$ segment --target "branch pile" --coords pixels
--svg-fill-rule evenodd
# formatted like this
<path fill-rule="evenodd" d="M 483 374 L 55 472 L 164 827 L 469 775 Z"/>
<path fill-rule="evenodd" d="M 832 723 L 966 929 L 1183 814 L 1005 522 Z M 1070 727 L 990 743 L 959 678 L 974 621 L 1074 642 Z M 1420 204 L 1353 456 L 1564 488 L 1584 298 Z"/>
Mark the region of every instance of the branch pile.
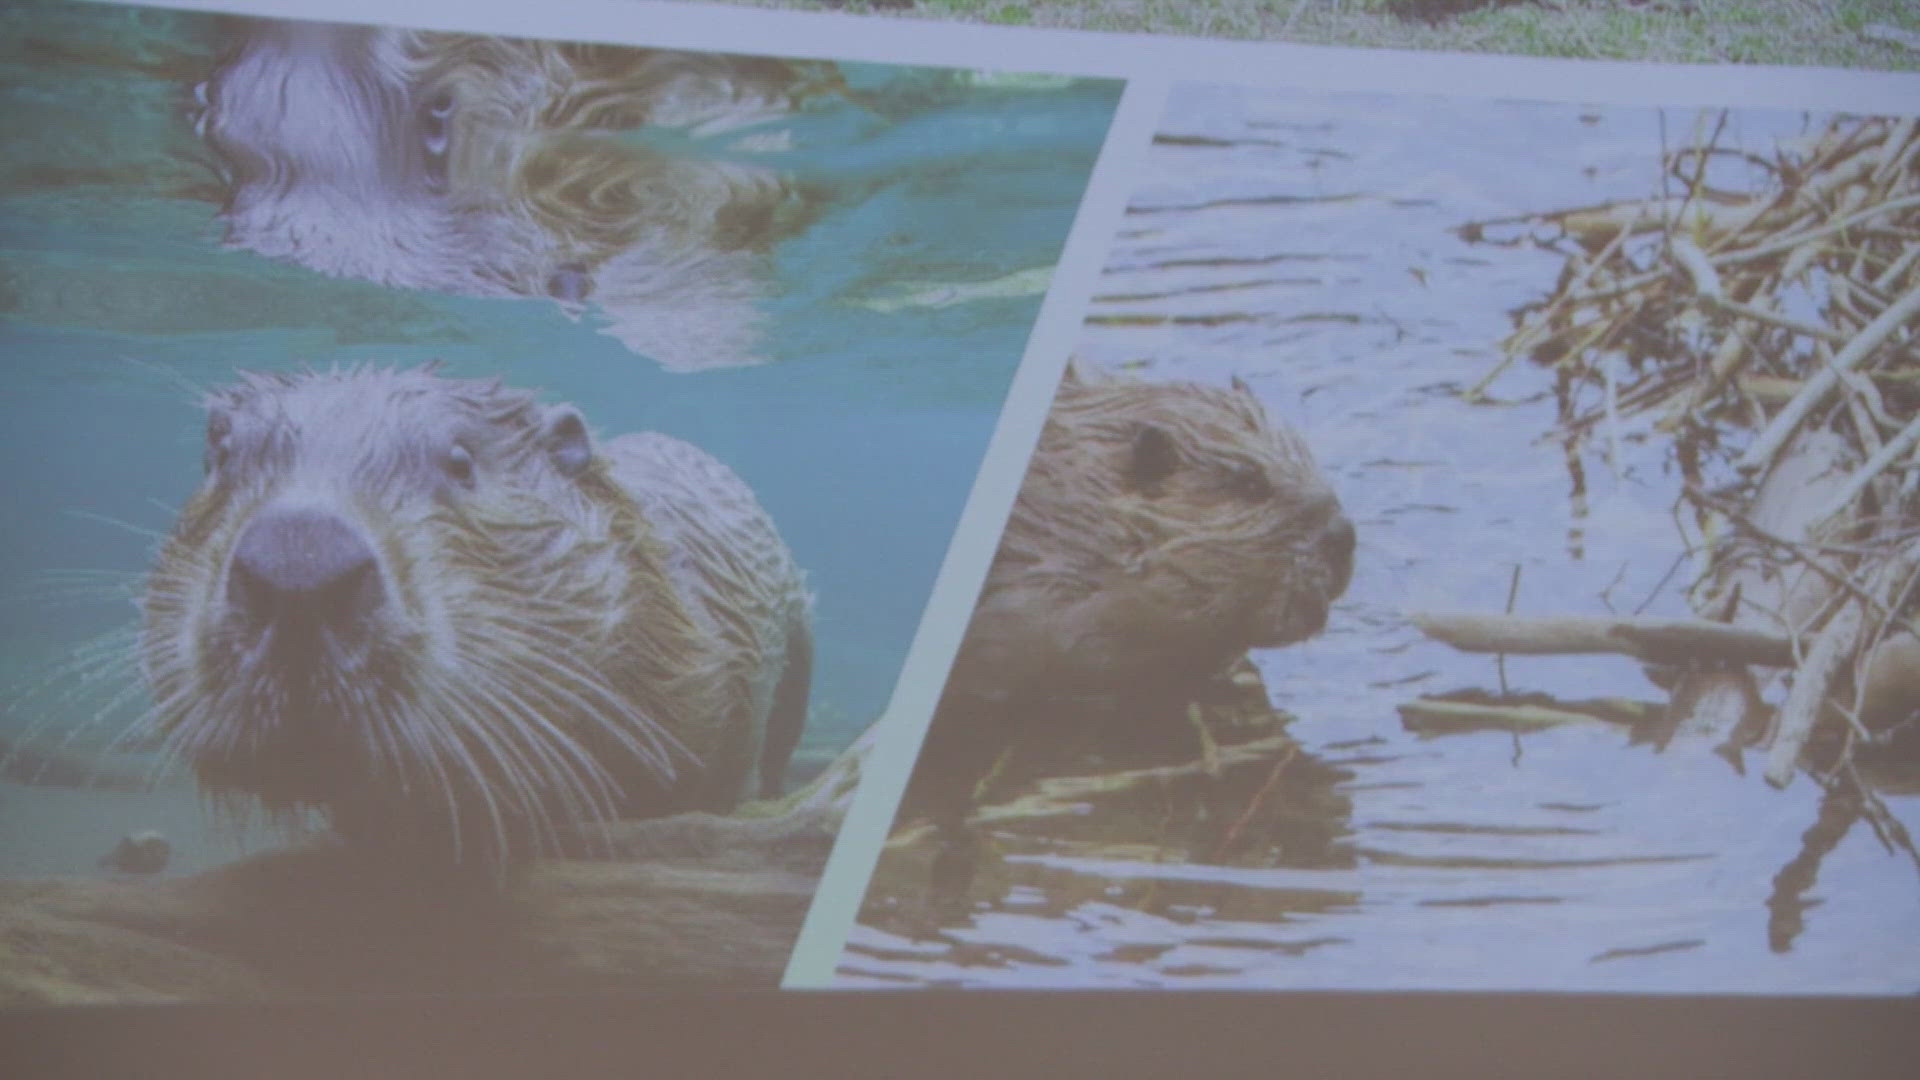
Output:
<path fill-rule="evenodd" d="M 1556 371 L 1562 435 L 1571 451 L 1637 423 L 1669 436 L 1686 485 L 1683 500 L 1708 557 L 1692 598 L 1703 618 L 1785 636 L 1793 646 L 1787 695 L 1763 731 L 1769 779 L 1782 785 L 1803 765 L 1826 774 L 1850 765 L 1854 742 L 1879 742 L 1920 714 L 1920 299 L 1920 125 L 1913 119 L 1840 117 L 1764 157 L 1720 145 L 1729 117 L 1704 118 L 1692 145 L 1665 155 L 1661 196 L 1466 226 L 1470 241 L 1546 247 L 1565 256 L 1563 271 L 1551 295 L 1518 311 L 1503 364 L 1471 391 L 1476 398 L 1506 365 L 1521 357 Z M 1729 171 L 1742 174 L 1739 189 L 1719 181 Z M 1743 692 L 1741 712 L 1758 704 Z"/>
<path fill-rule="evenodd" d="M 1664 154 L 1659 196 L 1471 225 L 1460 232 L 1470 242 L 1550 249 L 1565 260 L 1550 294 L 1516 311 L 1504 358 L 1467 396 L 1475 400 L 1512 363 L 1526 360 L 1554 371 L 1561 440 L 1579 493 L 1587 450 L 1610 453 L 1624 433 L 1665 437 L 1684 483 L 1677 515 L 1698 571 L 1689 596 L 1700 622 L 1685 632 L 1697 642 L 1737 640 L 1710 631 L 1710 623 L 1772 644 L 1773 654 L 1698 648 L 1691 657 L 1652 657 L 1636 620 L 1552 619 L 1570 652 L 1612 650 L 1648 660 L 1670 696 L 1670 730 L 1712 735 L 1737 768 L 1747 748 L 1763 754 L 1767 780 L 1782 787 L 1804 770 L 1826 788 L 1823 816 L 1806 838 L 1809 865 L 1855 820 L 1865 819 L 1889 847 L 1920 856 L 1875 789 L 1920 781 L 1911 750 L 1920 737 L 1920 120 L 1839 116 L 1762 156 L 1722 144 L 1730 117 L 1703 115 L 1689 146 Z M 1530 631 L 1523 621 L 1431 615 L 1421 625 L 1437 638 L 1479 648 Z M 1777 880 L 1776 936 L 1791 938 L 1809 871 Z"/>

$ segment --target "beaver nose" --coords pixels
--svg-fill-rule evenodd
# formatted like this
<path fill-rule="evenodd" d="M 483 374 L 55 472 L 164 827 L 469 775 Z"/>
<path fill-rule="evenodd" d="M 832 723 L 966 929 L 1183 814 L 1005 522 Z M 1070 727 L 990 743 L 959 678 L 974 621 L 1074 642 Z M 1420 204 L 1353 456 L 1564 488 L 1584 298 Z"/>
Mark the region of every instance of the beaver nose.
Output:
<path fill-rule="evenodd" d="M 1345 515 L 1339 499 L 1331 492 L 1324 489 L 1303 500 L 1301 513 L 1309 523 L 1317 522 L 1317 527 L 1309 524 L 1308 541 L 1328 572 L 1328 600 L 1342 594 L 1350 581 L 1356 544 L 1356 531 L 1351 521 Z"/>
<path fill-rule="evenodd" d="M 1321 548 L 1331 562 L 1348 569 L 1350 573 L 1357 541 L 1356 531 L 1350 520 L 1342 514 L 1336 513 L 1323 529 L 1320 538 Z M 1342 574 L 1342 581 L 1348 575 Z"/>
<path fill-rule="evenodd" d="M 229 573 L 228 596 L 233 605 L 254 619 L 279 624 L 296 623 L 343 627 L 376 608 L 384 596 L 377 558 L 359 531 L 335 515 L 322 510 L 289 508 L 261 512 L 246 528 L 236 546 Z"/>

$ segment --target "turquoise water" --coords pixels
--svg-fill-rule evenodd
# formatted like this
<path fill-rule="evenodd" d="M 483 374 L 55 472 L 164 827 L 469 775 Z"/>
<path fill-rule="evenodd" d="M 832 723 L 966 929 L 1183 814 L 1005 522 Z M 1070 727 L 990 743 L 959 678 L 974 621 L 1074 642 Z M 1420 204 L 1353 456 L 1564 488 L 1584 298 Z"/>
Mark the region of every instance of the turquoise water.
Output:
<path fill-rule="evenodd" d="M 1116 101 L 1117 82 L 1061 80 L 1004 85 L 958 73 L 862 66 L 844 71 L 853 94 L 820 96 L 778 123 L 783 141 L 755 159 L 820 195 L 819 216 L 773 248 L 755 307 L 765 321 L 762 365 L 673 374 L 607 333 L 596 309 L 573 319 L 551 300 L 458 296 L 335 278 L 222 245 L 214 176 L 191 126 L 192 88 L 219 59 L 211 20 L 196 15 L 90 5 L 19 4 L 0 14 L 0 409 L 0 447 L 13 507 L 0 529 L 0 594 L 11 598 L 0 632 L 5 685 L 23 687 L 132 618 L 127 592 L 49 587 L 68 571 L 107 571 L 110 581 L 136 586 L 156 539 L 199 480 L 204 421 L 192 387 L 221 385 L 236 371 L 371 359 L 405 364 L 439 358 L 453 376 L 497 375 L 579 404 L 602 435 L 655 428 L 704 447 L 748 480 L 779 526 L 816 593 L 817 656 L 810 726 L 796 761 L 795 780 L 840 750 L 884 708 L 947 546 Z M 176 785 L 164 810 L 148 796 L 0 785 L 0 873 L 83 871 L 145 812 L 190 821 Z M 90 724 L 99 694 L 14 694 L 0 734 L 81 732 L 66 747 L 81 752 L 115 734 L 112 719 Z M 216 856 L 174 836 L 181 871 Z"/>

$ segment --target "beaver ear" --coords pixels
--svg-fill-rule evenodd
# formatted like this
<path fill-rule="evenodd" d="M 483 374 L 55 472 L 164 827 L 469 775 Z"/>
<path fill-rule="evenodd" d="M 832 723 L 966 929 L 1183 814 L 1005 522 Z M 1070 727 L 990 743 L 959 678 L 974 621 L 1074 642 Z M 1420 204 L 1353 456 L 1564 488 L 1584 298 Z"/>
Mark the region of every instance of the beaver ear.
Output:
<path fill-rule="evenodd" d="M 571 406 L 558 406 L 550 411 L 545 422 L 542 438 L 543 445 L 556 468 L 563 476 L 570 478 L 580 475 L 592 460 L 593 452 L 592 442 L 581 414 Z"/>
<path fill-rule="evenodd" d="M 1173 438 L 1163 427 L 1150 423 L 1141 423 L 1136 427 L 1127 472 L 1132 479 L 1144 483 L 1157 482 L 1173 474 L 1179 463 L 1178 449 Z"/>
<path fill-rule="evenodd" d="M 1236 405 L 1245 420 L 1249 430 L 1256 433 L 1262 431 L 1268 423 L 1265 405 L 1237 373 L 1231 380 L 1232 388 L 1239 398 Z"/>

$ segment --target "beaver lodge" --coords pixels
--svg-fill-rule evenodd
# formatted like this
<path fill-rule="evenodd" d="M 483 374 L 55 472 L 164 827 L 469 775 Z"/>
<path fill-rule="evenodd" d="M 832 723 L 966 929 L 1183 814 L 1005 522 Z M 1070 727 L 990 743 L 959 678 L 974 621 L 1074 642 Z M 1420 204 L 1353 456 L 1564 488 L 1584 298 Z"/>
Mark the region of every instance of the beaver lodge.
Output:
<path fill-rule="evenodd" d="M 1804 773 L 1827 793 L 1798 855 L 1775 879 L 1771 936 L 1776 950 L 1790 946 L 1821 858 L 1861 819 L 1886 847 L 1920 864 L 1920 852 L 1878 793 L 1914 789 L 1920 730 L 1920 136 L 1914 119 L 1840 117 L 1763 157 L 1721 145 L 1728 117 L 1704 115 L 1688 146 L 1664 154 L 1660 194 L 1645 199 L 1466 225 L 1468 242 L 1546 248 L 1565 258 L 1552 292 L 1517 311 L 1502 362 L 1466 394 L 1476 402 L 1500 372 L 1521 361 L 1553 369 L 1560 422 L 1550 437 L 1564 448 L 1576 499 L 1584 497 L 1583 465 L 1628 433 L 1665 440 L 1682 485 L 1675 507 L 1694 618 L 1675 620 L 1422 613 L 1413 618 L 1426 634 L 1463 650 L 1493 653 L 1620 653 L 1642 660 L 1667 701 L 1565 704 L 1534 696 L 1456 695 L 1407 703 L 1401 711 L 1409 729 L 1434 732 L 1492 725 L 1517 730 L 1579 720 L 1627 723 L 1664 750 L 1675 740 L 1712 747 L 1744 773 L 1752 762 L 1777 787 Z"/>

